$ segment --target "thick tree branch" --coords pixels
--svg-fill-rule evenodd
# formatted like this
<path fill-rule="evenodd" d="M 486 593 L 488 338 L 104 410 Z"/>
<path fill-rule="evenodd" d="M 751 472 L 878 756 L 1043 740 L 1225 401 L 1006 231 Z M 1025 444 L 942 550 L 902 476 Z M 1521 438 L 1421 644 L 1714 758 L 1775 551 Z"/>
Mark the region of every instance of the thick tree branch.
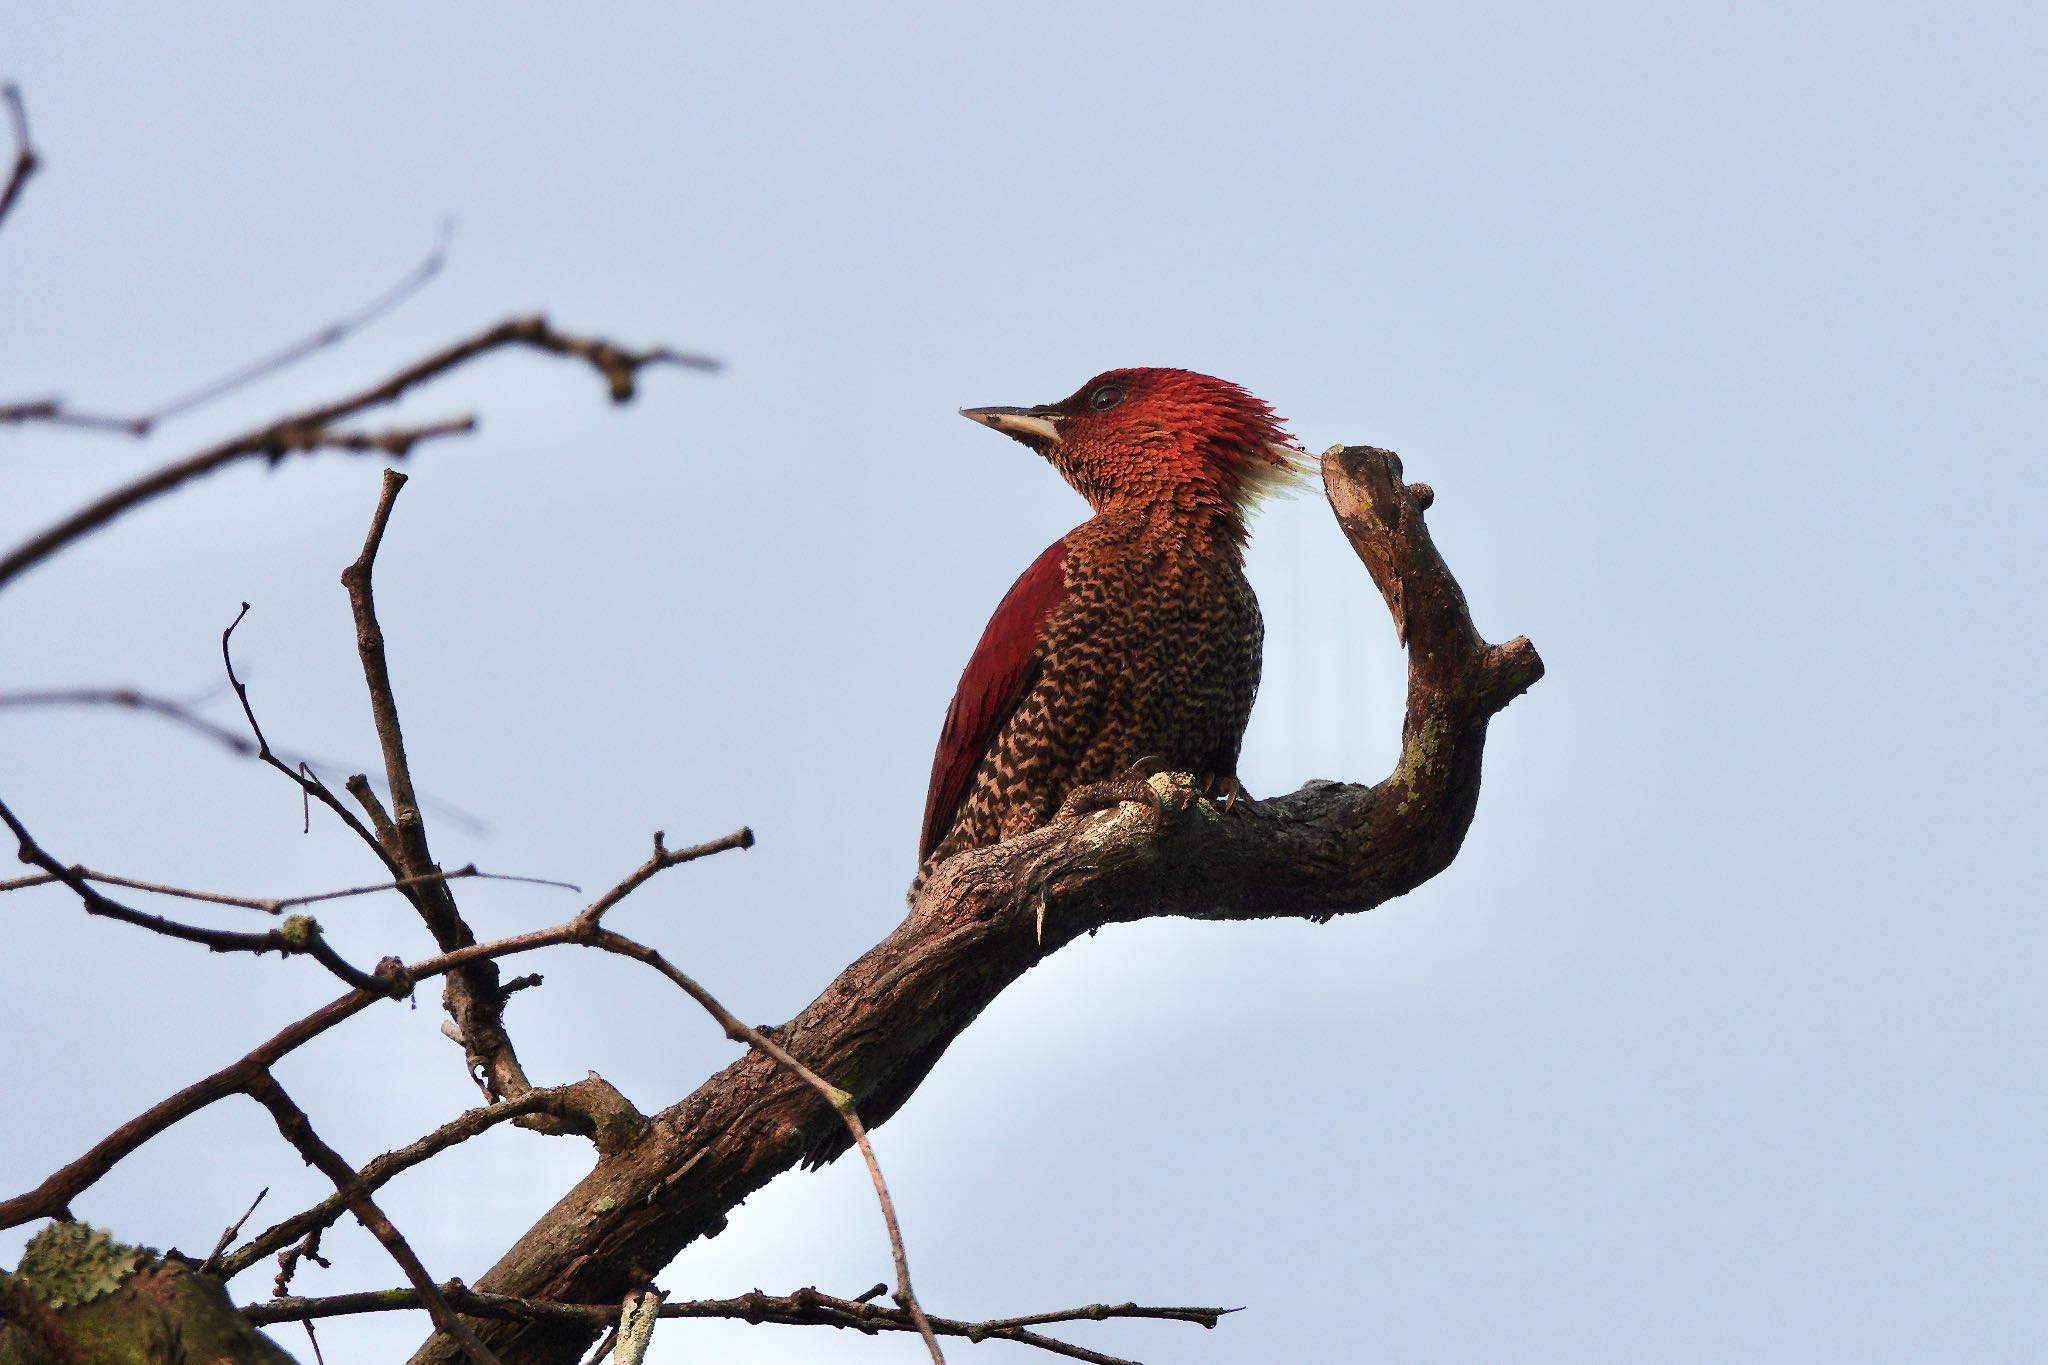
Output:
<path fill-rule="evenodd" d="M 1050 826 L 1007 843 L 961 855 L 933 872 L 904 922 L 774 1035 L 793 1056 L 852 1095 L 869 1126 L 888 1118 L 954 1039 L 1001 991 L 1052 951 L 1107 924 L 1171 914 L 1203 919 L 1322 918 L 1369 909 L 1424 883 L 1455 857 L 1475 811 L 1487 721 L 1542 675 L 1541 659 L 1525 639 L 1489 646 L 1474 629 L 1463 595 L 1429 536 L 1421 514 L 1433 495 L 1405 484 L 1393 453 L 1362 446 L 1334 450 L 1323 458 L 1326 489 L 1343 530 L 1372 574 L 1409 649 L 1408 697 L 1400 764 L 1373 787 L 1319 781 L 1271 802 L 1243 803 L 1226 815 L 1196 797 L 1183 775 L 1161 774 L 1162 812 L 1135 804 Z M 661 1114 L 634 1148 L 603 1161 L 481 1279 L 479 1289 L 533 1299 L 615 1304 L 642 1267 L 664 1265 L 692 1240 L 718 1229 L 733 1205 L 814 1150 L 829 1158 L 840 1123 L 832 1107 L 770 1056 L 748 1053 Z M 595 1333 L 579 1324 L 494 1325 L 483 1334 L 509 1365 L 573 1361 Z M 452 1359 L 445 1343 L 428 1342 L 415 1365 Z"/>
<path fill-rule="evenodd" d="M 936 1365 L 944 1365 L 943 1355 L 913 1289 L 900 1224 L 880 1166 L 850 1095 L 811 1070 L 771 1038 L 743 1023 L 698 983 L 650 947 L 596 926 L 586 941 L 594 947 L 633 958 L 657 969 L 717 1020 L 728 1037 L 767 1055 L 806 1084 L 837 1111 L 851 1141 L 863 1155 L 885 1224 L 897 1280 L 895 1299 L 918 1329 Z"/>

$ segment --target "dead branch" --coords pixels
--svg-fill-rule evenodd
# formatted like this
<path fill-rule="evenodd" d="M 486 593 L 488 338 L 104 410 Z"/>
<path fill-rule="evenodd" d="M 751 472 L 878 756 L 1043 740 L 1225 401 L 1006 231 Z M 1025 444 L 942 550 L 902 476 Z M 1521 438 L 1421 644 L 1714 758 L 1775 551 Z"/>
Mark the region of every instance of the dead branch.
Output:
<path fill-rule="evenodd" d="M 402 879 L 306 895 L 268 898 L 245 897 L 173 886 L 75 866 L 71 869 L 86 881 L 199 902 L 249 909 L 277 916 L 288 908 L 403 889 L 413 884 L 413 879 Z M 482 872 L 473 863 L 452 871 L 432 874 L 438 880 L 478 879 L 539 885 L 581 892 L 573 883 L 544 878 Z M 0 893 L 57 882 L 62 879 L 50 872 L 16 879 L 0 880 Z"/>
<path fill-rule="evenodd" d="M 411 1282 L 439 1331 L 451 1337 L 474 1365 L 497 1365 L 496 1358 L 452 1309 L 408 1243 L 357 1178 L 353 1167 L 318 1136 L 305 1112 L 281 1088 L 267 1069 L 260 1069 L 248 1079 L 247 1093 L 270 1111 L 281 1133 L 306 1160 L 329 1178 L 360 1224 L 375 1236 Z"/>
<path fill-rule="evenodd" d="M 279 372 L 321 350 L 336 345 L 392 311 L 431 281 L 445 265 L 450 228 L 444 224 L 428 256 L 388 289 L 354 313 L 330 323 L 272 353 L 132 417 L 79 412 L 55 398 L 0 404 L 0 424 L 32 422 L 69 426 L 142 438 L 152 433 L 158 425 Z"/>
<path fill-rule="evenodd" d="M 727 1299 L 666 1302 L 659 1311 L 659 1317 L 733 1320 L 801 1326 L 827 1326 L 869 1333 L 919 1331 L 908 1312 L 806 1288 L 779 1297 L 756 1292 Z M 937 1335 L 971 1341 L 1008 1340 L 1100 1365 L 1132 1365 L 1126 1361 L 1050 1338 L 1029 1330 L 1040 1326 L 1119 1319 L 1183 1322 L 1211 1328 L 1234 1309 L 1203 1307 L 1154 1307 L 1125 1302 L 978 1321 L 931 1317 L 928 1324 Z M 450 1304 L 465 1315 L 511 1322 L 551 1321 L 598 1330 L 615 1322 L 619 1310 L 613 1305 L 560 1303 L 482 1292 L 454 1279 L 438 1287 Z M 419 1308 L 421 1303 L 414 1290 L 396 1289 L 310 1298 L 276 1298 L 247 1305 L 240 1311 L 254 1325 Z"/>
<path fill-rule="evenodd" d="M 444 952 L 476 941 L 444 879 L 438 879 L 409 766 L 374 595 L 374 563 L 398 495 L 407 481 L 404 473 L 387 468 L 370 528 L 358 557 L 341 574 L 355 622 L 358 649 L 393 806 L 387 819 L 374 807 L 369 808 L 388 862 L 394 862 L 408 879 L 419 879 L 407 896 Z M 442 999 L 465 1052 L 466 1065 L 488 1100 L 515 1098 L 531 1088 L 504 1023 L 506 994 L 496 962 L 484 959 L 449 974 Z"/>
<path fill-rule="evenodd" d="M 109 706 L 157 715 L 190 729 L 244 757 L 255 757 L 259 750 L 255 743 L 234 732 L 203 717 L 187 704 L 130 688 L 93 688 L 87 687 L 0 693 L 0 708 L 51 706 Z"/>
<path fill-rule="evenodd" d="M 219 1266 L 222 1258 L 255 1210 L 269 1193 L 269 1187 L 265 1186 L 260 1190 L 240 1217 L 223 1231 L 209 1255 L 197 1268 L 199 1273 L 219 1276 Z"/>
<path fill-rule="evenodd" d="M 417 361 L 363 391 L 279 419 L 164 466 L 105 495 L 0 557 L 0 587 L 46 558 L 140 504 L 230 464 L 255 457 L 274 464 L 294 453 L 322 445 L 312 437 L 365 410 L 390 404 L 410 390 L 489 352 L 516 346 L 583 360 L 605 378 L 613 401 L 626 402 L 634 396 L 640 371 L 655 364 L 714 369 L 715 362 L 662 347 L 636 351 L 601 338 L 587 338 L 556 330 L 542 315 L 510 318 Z"/>
<path fill-rule="evenodd" d="M 308 1042 L 389 995 L 379 984 L 379 990 L 353 990 L 294 1022 L 239 1059 L 179 1091 L 131 1119 L 29 1192 L 0 1202 L 0 1230 L 39 1218 L 69 1217 L 69 1202 L 151 1138 L 225 1097 L 247 1091 L 253 1077 Z M 552 927 L 470 946 L 391 969 L 392 974 L 418 982 L 432 979 L 473 961 L 498 958 L 574 942 L 590 928 L 583 916 L 608 908 L 661 870 L 723 851 L 752 847 L 753 832 L 743 828 L 714 841 L 679 850 L 660 849 L 573 919 Z"/>
<path fill-rule="evenodd" d="M 77 895 L 87 913 L 134 925 L 166 936 L 202 945 L 215 952 L 303 954 L 311 957 L 345 983 L 359 990 L 403 995 L 409 993 L 412 983 L 381 967 L 377 975 L 361 971 L 345 961 L 325 940 L 318 922 L 309 916 L 293 916 L 278 928 L 260 932 L 217 930 L 191 925 L 129 907 L 100 893 L 79 867 L 63 865 L 40 846 L 17 816 L 0 800 L 0 820 L 16 835 L 20 860 L 42 868 L 50 878 L 67 886 Z"/>
<path fill-rule="evenodd" d="M 0 189 L 0 223 L 4 221 L 15 205 L 26 182 L 40 166 L 40 159 L 31 142 L 24 101 L 18 86 L 11 82 L 0 86 L 0 102 L 7 107 L 15 148 L 15 155 L 5 187 Z"/>
<path fill-rule="evenodd" d="M 0 692 L 0 709 L 42 707 L 107 707 L 158 716 L 215 742 L 240 757 L 278 761 L 274 764 L 309 781 L 316 770 L 346 768 L 344 763 L 294 751 L 272 750 L 198 713 L 195 702 L 185 702 L 129 687 L 77 687 Z M 420 806 L 477 833 L 489 828 L 478 816 L 422 793 Z M 245 717 L 249 708 L 243 696 Z"/>
<path fill-rule="evenodd" d="M 1434 495 L 1405 483 L 1393 453 L 1360 446 L 1333 450 L 1322 460 L 1326 490 L 1341 526 L 1372 575 L 1407 646 L 1410 669 L 1401 758 L 1392 775 L 1372 786 L 1317 781 L 1274 801 L 1242 803 L 1226 816 L 1196 796 L 1183 775 L 1157 776 L 1164 813 L 1134 804 L 1053 825 L 1004 844 L 964 854 L 933 872 L 904 922 L 773 1035 L 792 1056 L 851 1095 L 869 1127 L 890 1117 L 956 1036 L 1011 982 L 1059 947 L 1109 924 L 1165 915 L 1210 919 L 1312 918 L 1364 911 L 1421 885 L 1454 859 L 1475 811 L 1488 720 L 1542 676 L 1542 661 L 1525 638 L 1489 646 L 1473 627 L 1463 594 L 1429 537 L 1422 512 Z M 733 1205 L 809 1153 L 827 1160 L 845 1145 L 836 1109 L 773 1057 L 755 1049 L 655 1118 L 640 1144 L 600 1163 L 478 1282 L 481 1290 L 540 1300 L 613 1305 L 632 1286 L 637 1267 L 666 1264 L 692 1240 L 718 1228 Z M 574 1360 L 595 1333 L 584 1325 L 537 1321 L 483 1332 L 508 1365 Z M 447 1344 L 430 1341 L 414 1358 L 416 1365 L 450 1360 Z"/>
<path fill-rule="evenodd" d="M 474 1108 L 409 1144 L 368 1161 L 355 1175 L 364 1190 L 373 1192 L 399 1174 L 499 1124 L 542 1113 L 553 1115 L 578 1134 L 593 1138 L 600 1154 L 625 1146 L 643 1133 L 647 1121 L 616 1089 L 593 1073 L 586 1080 L 561 1087 L 533 1088 L 516 1099 Z M 231 1279 L 256 1262 L 319 1229 L 329 1226 L 347 1210 L 340 1194 L 276 1224 L 231 1253 L 216 1256 L 222 1280 Z"/>
<path fill-rule="evenodd" d="M 301 791 L 303 800 L 317 799 L 378 856 L 395 881 L 409 881 L 415 876 L 394 858 L 383 842 L 351 812 L 304 761 L 289 763 L 271 748 L 253 709 L 247 686 L 236 673 L 231 650 L 232 635 L 251 609 L 245 600 L 236 616 L 222 632 L 221 651 L 226 674 L 257 744 L 257 758 L 286 776 Z"/>

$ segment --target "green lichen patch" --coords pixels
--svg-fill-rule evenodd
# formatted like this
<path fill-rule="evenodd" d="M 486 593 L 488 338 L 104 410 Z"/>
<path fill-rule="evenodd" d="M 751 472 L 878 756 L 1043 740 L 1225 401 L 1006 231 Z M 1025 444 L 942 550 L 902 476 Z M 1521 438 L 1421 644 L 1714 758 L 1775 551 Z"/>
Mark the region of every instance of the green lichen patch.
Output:
<path fill-rule="evenodd" d="M 1404 745 L 1400 761 L 1390 781 L 1405 787 L 1408 796 L 1397 807 L 1397 813 L 1406 815 L 1411 801 L 1419 797 L 1417 787 L 1420 779 L 1435 772 L 1447 730 L 1447 725 L 1442 716 L 1432 713 Z"/>
<path fill-rule="evenodd" d="M 130 1247 L 114 1240 L 108 1231 L 77 1222 L 57 1222 L 30 1239 L 12 1279 L 54 1310 L 87 1304 L 116 1292 L 137 1269 L 152 1260 L 155 1254 L 147 1248 Z"/>
<path fill-rule="evenodd" d="M 287 917 L 277 931 L 281 943 L 290 951 L 307 951 L 321 936 L 321 928 L 317 920 L 310 915 L 296 914 Z"/>

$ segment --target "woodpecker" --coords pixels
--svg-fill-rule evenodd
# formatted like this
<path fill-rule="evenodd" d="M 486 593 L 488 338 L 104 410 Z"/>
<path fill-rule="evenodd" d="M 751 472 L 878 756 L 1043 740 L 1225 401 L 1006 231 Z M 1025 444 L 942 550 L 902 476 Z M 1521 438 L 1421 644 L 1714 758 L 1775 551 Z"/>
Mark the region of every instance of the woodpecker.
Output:
<path fill-rule="evenodd" d="M 1247 516 L 1262 498 L 1302 479 L 1310 467 L 1268 405 L 1232 383 L 1181 369 L 1133 368 L 1102 373 L 1058 404 L 963 409 L 961 415 L 1012 437 L 1041 454 L 1088 503 L 1094 515 L 1039 554 L 998 605 L 959 681 L 937 745 L 928 789 L 913 896 L 933 867 L 958 853 L 1012 838 L 1153 771 L 1188 772 L 1208 795 L 1236 798 L 1238 752 L 1260 678 L 1263 623 L 1243 566 Z"/>
<path fill-rule="evenodd" d="M 1187 771 L 1211 796 L 1235 797 L 1239 750 L 1260 677 L 1263 623 L 1243 566 L 1247 516 L 1262 498 L 1303 480 L 1311 466 L 1267 405 L 1232 383 L 1181 369 L 1135 368 L 1102 373 L 1062 402 L 1041 406 L 964 408 L 961 415 L 1011 436 L 1042 455 L 1087 500 L 1093 515 L 1038 556 L 1000 601 L 960 679 L 940 734 L 928 789 L 913 897 L 933 868 L 955 854 L 1017 836 L 1076 809 L 1138 795 L 1137 773 Z M 914 1050 L 894 1070 L 859 1087 L 857 1109 L 869 1127 L 884 1122 L 915 1090 L 945 1049 L 942 1040 Z M 822 1166 L 851 1147 L 836 1125 L 806 1156 L 805 1165 Z"/>

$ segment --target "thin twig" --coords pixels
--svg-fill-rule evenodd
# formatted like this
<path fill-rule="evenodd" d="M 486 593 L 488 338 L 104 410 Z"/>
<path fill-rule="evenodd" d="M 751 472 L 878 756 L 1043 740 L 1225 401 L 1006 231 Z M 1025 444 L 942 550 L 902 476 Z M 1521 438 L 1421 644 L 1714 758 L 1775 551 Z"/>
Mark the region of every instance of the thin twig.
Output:
<path fill-rule="evenodd" d="M 109 688 L 82 687 L 0 693 L 0 708 L 51 706 L 108 706 L 156 714 L 199 733 L 243 757 L 255 757 L 259 750 L 254 742 L 198 714 L 184 703 L 125 687 Z"/>
<path fill-rule="evenodd" d="M 18 86 L 11 82 L 0 86 L 0 103 L 6 104 L 15 144 L 15 156 L 5 188 L 0 190 L 0 222 L 4 220 L 13 208 L 26 182 L 41 164 L 30 138 L 24 101 Z"/>
<path fill-rule="evenodd" d="M 223 1231 L 210 1254 L 196 1269 L 198 1274 L 217 1274 L 221 1258 L 257 1207 L 268 1194 L 268 1186 L 262 1188 L 239 1218 Z"/>
<path fill-rule="evenodd" d="M 293 907 L 402 889 L 421 880 L 477 879 L 539 885 L 579 892 L 581 888 L 571 883 L 546 878 L 482 872 L 473 863 L 452 871 L 435 873 L 424 879 L 408 878 L 307 895 L 269 898 L 246 897 L 179 887 L 82 868 L 73 868 L 86 881 L 153 893 L 181 899 L 254 910 L 274 915 Z M 0 893 L 60 881 L 55 874 L 46 873 L 9 880 L 0 880 Z"/>
<path fill-rule="evenodd" d="M 247 685 L 236 674 L 231 651 L 232 635 L 251 609 L 245 600 L 236 616 L 222 632 L 221 652 L 228 679 L 256 741 L 258 758 L 286 776 L 308 797 L 317 798 L 375 853 L 397 880 L 405 880 L 409 875 L 378 839 L 302 761 L 295 766 L 272 750 L 253 709 Z"/>
<path fill-rule="evenodd" d="M 667 364 L 707 370 L 716 368 L 716 361 L 659 347 L 637 352 L 600 338 L 587 338 L 558 331 L 541 315 L 511 318 L 427 356 L 362 391 L 273 421 L 162 467 L 107 494 L 31 538 L 0 559 L 0 586 L 137 505 L 229 464 L 254 457 L 276 463 L 289 455 L 305 433 L 327 430 L 340 421 L 372 407 L 388 405 L 413 388 L 486 353 L 514 345 L 584 360 L 606 379 L 612 400 L 623 403 L 634 395 L 639 372 L 650 365 Z"/>
<path fill-rule="evenodd" d="M 353 1167 L 318 1136 L 305 1112 L 290 1099 L 266 1068 L 250 1076 L 246 1092 L 270 1111 L 282 1135 L 310 1163 L 329 1178 L 364 1228 L 376 1237 L 411 1282 L 439 1331 L 452 1335 L 475 1365 L 499 1365 L 495 1356 L 453 1310 L 412 1249 L 357 1178 Z"/>
<path fill-rule="evenodd" d="M 500 1124 L 534 1114 L 549 1113 L 565 1116 L 580 1108 L 602 1151 L 610 1149 L 614 1139 L 596 1131 L 600 1120 L 614 1126 L 622 1137 L 646 1122 L 614 1088 L 594 1077 L 568 1086 L 532 1089 L 519 1098 L 472 1109 L 411 1143 L 368 1161 L 357 1173 L 358 1184 L 372 1193 L 401 1173 Z M 345 1200 L 338 1194 L 255 1235 L 248 1243 L 219 1258 L 222 1279 L 230 1279 L 266 1256 L 334 1222 L 346 1210 Z"/>
<path fill-rule="evenodd" d="M 331 1269 L 331 1262 L 320 1253 L 320 1245 L 326 1229 L 324 1225 L 312 1229 L 294 1245 L 281 1251 L 278 1256 L 279 1268 L 273 1282 L 275 1295 L 281 1297 L 289 1293 L 291 1283 L 302 1261 L 309 1260 L 325 1269 Z"/>
<path fill-rule="evenodd" d="M 0 1230 L 36 1219 L 68 1216 L 70 1201 L 150 1139 L 223 1098 L 244 1091 L 251 1076 L 389 995 L 381 990 L 353 990 L 292 1023 L 242 1057 L 178 1091 L 117 1127 L 112 1133 L 24 1194 L 0 1201 Z M 558 925 L 392 967 L 391 972 L 421 983 L 474 961 L 498 958 L 578 941 L 587 931 L 583 915 L 617 902 L 621 886 L 638 886 L 652 873 L 644 863 L 575 918 Z M 698 849 L 712 852 L 752 846 L 751 831 L 742 830 Z M 652 871 L 703 855 L 699 850 L 684 850 Z"/>
<path fill-rule="evenodd" d="M 444 267 L 452 225 L 444 222 L 427 257 L 407 271 L 406 275 L 363 307 L 263 357 L 130 418 L 72 410 L 55 398 L 0 405 L 0 423 L 34 421 L 146 438 L 160 424 L 277 373 L 319 351 L 335 345 L 389 313 L 426 285 Z"/>
<path fill-rule="evenodd" d="M 188 729 L 245 758 L 262 758 L 261 747 L 253 740 L 199 714 L 194 704 L 126 687 L 79 687 L 0 692 L 0 709 L 56 706 L 101 707 L 130 710 L 160 717 Z M 291 766 L 302 781 L 311 780 L 321 768 L 333 770 L 347 766 L 339 761 L 293 751 L 273 750 L 274 757 Z M 442 800 L 423 794 L 420 798 L 421 807 L 479 833 L 489 828 L 484 820 Z"/>
<path fill-rule="evenodd" d="M 4 802 L 0 800 L 0 820 L 16 835 L 20 860 L 39 867 L 75 892 L 88 914 L 106 917 L 222 952 L 306 954 L 347 984 L 359 990 L 407 994 L 411 983 L 363 972 L 342 959 L 323 937 L 318 922 L 309 916 L 293 916 L 277 929 L 258 932 L 217 930 L 191 925 L 131 908 L 98 892 L 77 867 L 63 865 L 43 848 Z"/>
<path fill-rule="evenodd" d="M 371 524 L 359 554 L 340 574 L 356 627 L 358 652 L 392 801 L 390 820 L 378 826 L 388 854 L 408 876 L 419 877 L 436 870 L 405 751 L 403 733 L 374 596 L 374 564 L 398 496 L 408 479 L 402 472 L 386 468 Z M 443 1003 L 464 1053 L 467 1070 L 489 1100 L 515 1097 L 532 1088 L 504 1022 L 506 997 L 496 962 L 486 960 L 452 973 L 443 987 Z M 408 898 L 441 948 L 450 951 L 476 941 L 446 883 L 426 881 L 408 892 Z"/>
<path fill-rule="evenodd" d="M 909 1312 L 805 1288 L 777 1297 L 756 1291 L 729 1299 L 664 1302 L 657 1315 L 666 1318 L 725 1319 L 784 1325 L 829 1326 L 866 1333 L 919 1331 Z M 1130 1303 L 1092 1304 L 1066 1310 L 979 1321 L 934 1317 L 928 1321 L 935 1334 L 969 1340 L 1007 1340 L 1099 1365 L 1131 1365 L 1126 1361 L 1033 1332 L 1031 1327 L 1113 1319 L 1182 1322 L 1213 1329 L 1224 1316 L 1239 1310 L 1216 1307 L 1146 1306 Z M 450 1304 L 466 1315 L 513 1321 L 551 1321 L 600 1327 L 616 1325 L 619 1308 L 600 1304 L 573 1304 L 488 1293 L 452 1280 L 438 1287 Z M 396 1289 L 310 1298 L 275 1298 L 246 1305 L 240 1312 L 254 1325 L 419 1308 L 420 1299 L 414 1290 Z"/>

